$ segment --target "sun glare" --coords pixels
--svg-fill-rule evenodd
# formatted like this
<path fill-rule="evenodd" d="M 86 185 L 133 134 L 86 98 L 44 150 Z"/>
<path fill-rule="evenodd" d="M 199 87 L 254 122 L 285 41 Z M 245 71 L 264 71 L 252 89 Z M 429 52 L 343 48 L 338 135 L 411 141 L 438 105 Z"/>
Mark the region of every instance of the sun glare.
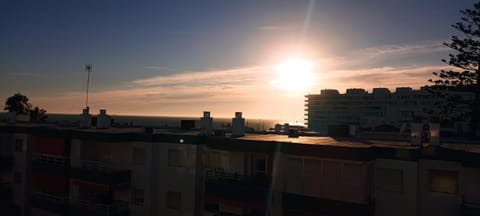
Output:
<path fill-rule="evenodd" d="M 273 84 L 283 89 L 291 91 L 303 91 L 308 89 L 314 84 L 315 78 L 313 71 L 314 66 L 313 62 L 298 58 L 293 58 L 286 61 L 275 66 L 274 69 L 277 74 L 277 78 L 273 82 Z"/>

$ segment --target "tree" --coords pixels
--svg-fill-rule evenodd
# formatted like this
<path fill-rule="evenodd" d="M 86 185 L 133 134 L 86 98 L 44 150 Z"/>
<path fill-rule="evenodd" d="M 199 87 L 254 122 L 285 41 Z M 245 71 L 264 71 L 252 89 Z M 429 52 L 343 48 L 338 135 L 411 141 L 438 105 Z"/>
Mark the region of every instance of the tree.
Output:
<path fill-rule="evenodd" d="M 29 112 L 32 106 L 30 103 L 28 103 L 29 100 L 27 96 L 21 94 L 21 93 L 17 93 L 10 97 L 6 100 L 4 110 L 6 110 L 10 112 L 14 112 L 17 114 L 25 114 Z"/>
<path fill-rule="evenodd" d="M 47 120 L 48 116 L 46 113 L 46 110 L 42 109 L 40 109 L 37 105 L 35 108 L 29 111 L 30 117 L 30 121 L 35 122 L 43 122 Z"/>
<path fill-rule="evenodd" d="M 469 92 L 475 95 L 474 100 L 459 100 L 455 102 L 455 106 L 460 105 L 466 105 L 470 108 L 467 116 L 470 118 L 470 128 L 473 135 L 479 135 L 480 111 L 480 24 L 480 2 L 477 2 L 472 9 L 461 10 L 462 15 L 461 21 L 452 25 L 453 28 L 461 33 L 461 36 L 452 36 L 450 43 L 443 43 L 455 52 L 449 55 L 449 60 L 442 59 L 443 62 L 451 66 L 452 69 L 443 70 L 432 73 L 440 79 L 434 80 L 428 80 L 435 85 L 431 89 L 445 91 Z"/>

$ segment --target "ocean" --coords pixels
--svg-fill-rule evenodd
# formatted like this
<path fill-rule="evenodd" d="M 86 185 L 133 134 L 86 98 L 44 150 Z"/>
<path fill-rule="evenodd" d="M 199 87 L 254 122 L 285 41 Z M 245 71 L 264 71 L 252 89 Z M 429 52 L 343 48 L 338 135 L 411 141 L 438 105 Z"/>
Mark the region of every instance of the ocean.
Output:
<path fill-rule="evenodd" d="M 137 127 L 180 127 L 181 120 L 195 120 L 195 126 L 198 127 L 200 126 L 200 117 L 197 118 L 193 117 L 183 117 L 161 116 L 138 116 L 116 115 L 110 115 L 116 125 L 131 125 Z M 265 119 L 246 119 L 246 126 L 252 128 L 257 131 L 262 131 L 267 130 L 274 127 L 275 123 L 283 123 L 277 120 Z M 60 123 L 77 122 L 80 118 L 80 114 L 52 114 L 48 113 L 47 123 Z M 214 125 L 215 128 L 220 128 L 228 124 L 231 124 L 231 118 L 217 118 L 213 117 Z M 0 120 L 5 118 L 5 113 L 0 113 Z"/>

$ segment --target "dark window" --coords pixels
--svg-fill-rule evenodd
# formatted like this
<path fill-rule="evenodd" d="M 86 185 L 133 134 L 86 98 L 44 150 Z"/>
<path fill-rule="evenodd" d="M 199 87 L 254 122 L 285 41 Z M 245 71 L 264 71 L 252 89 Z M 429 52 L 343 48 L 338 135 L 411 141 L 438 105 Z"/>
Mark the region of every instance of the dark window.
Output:
<path fill-rule="evenodd" d="M 256 162 L 256 171 L 262 171 L 264 172 L 266 168 L 266 160 L 264 159 L 257 159 Z"/>
<path fill-rule="evenodd" d="M 429 170 L 428 172 L 429 184 L 429 191 L 432 192 L 440 193 L 453 194 L 457 194 L 458 192 L 458 172 L 453 171 L 437 170 Z"/>
<path fill-rule="evenodd" d="M 144 203 L 144 189 L 132 189 L 132 202 L 137 205 L 143 205 Z"/>
<path fill-rule="evenodd" d="M 172 192 L 168 191 L 166 195 L 166 207 L 170 209 L 181 210 L 182 205 L 181 201 L 182 203 L 181 197 L 181 193 L 179 192 Z"/>
<path fill-rule="evenodd" d="M 15 139 L 15 151 L 18 152 L 23 152 L 23 139 Z"/>

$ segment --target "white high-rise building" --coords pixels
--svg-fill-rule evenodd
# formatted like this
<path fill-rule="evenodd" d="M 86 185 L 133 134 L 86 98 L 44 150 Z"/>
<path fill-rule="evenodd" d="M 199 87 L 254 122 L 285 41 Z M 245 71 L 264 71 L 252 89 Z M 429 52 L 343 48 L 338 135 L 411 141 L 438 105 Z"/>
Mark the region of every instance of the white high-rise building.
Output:
<path fill-rule="evenodd" d="M 409 87 L 397 87 L 395 93 L 386 88 L 376 88 L 370 93 L 363 89 L 347 89 L 345 94 L 340 94 L 339 90 L 331 89 L 321 90 L 320 94 L 314 94 L 306 95 L 305 105 L 306 125 L 311 129 L 326 134 L 329 126 L 348 125 L 357 125 L 361 128 L 372 128 L 386 125 L 401 128 L 402 126 L 415 120 L 416 117 L 423 117 L 424 121 L 429 121 L 430 116 L 427 111 L 437 107 L 436 103 L 443 99 L 423 88 L 418 90 L 414 90 Z M 466 94 L 461 97 L 469 97 L 470 95 Z"/>

